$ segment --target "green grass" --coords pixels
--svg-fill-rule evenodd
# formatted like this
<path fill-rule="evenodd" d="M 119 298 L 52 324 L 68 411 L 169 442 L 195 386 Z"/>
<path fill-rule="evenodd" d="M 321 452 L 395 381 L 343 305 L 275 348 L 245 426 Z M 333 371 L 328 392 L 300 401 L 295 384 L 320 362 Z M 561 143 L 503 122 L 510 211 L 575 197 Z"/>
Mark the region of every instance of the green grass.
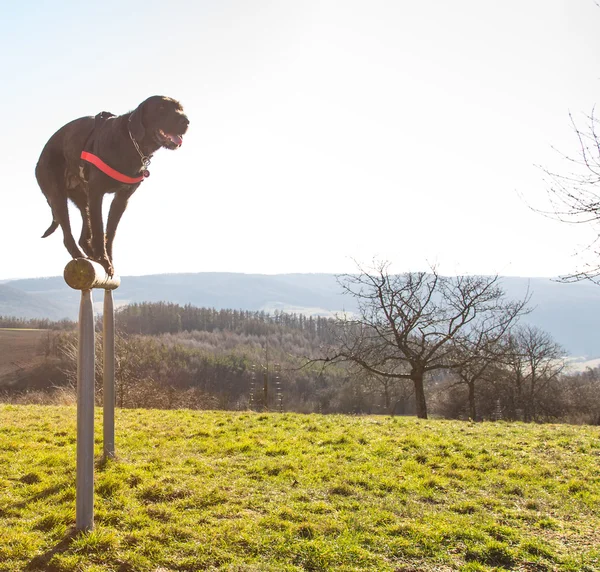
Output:
<path fill-rule="evenodd" d="M 96 466 L 95 530 L 87 534 L 74 534 L 75 498 L 75 409 L 71 407 L 0 406 L 0 571 L 189 571 L 202 570 L 269 571 L 367 570 L 396 572 L 457 570 L 600 571 L 600 429 L 594 427 L 429 421 L 400 418 L 176 411 L 117 410 L 117 459 Z M 96 453 L 101 452 L 101 409 L 96 418 Z"/>

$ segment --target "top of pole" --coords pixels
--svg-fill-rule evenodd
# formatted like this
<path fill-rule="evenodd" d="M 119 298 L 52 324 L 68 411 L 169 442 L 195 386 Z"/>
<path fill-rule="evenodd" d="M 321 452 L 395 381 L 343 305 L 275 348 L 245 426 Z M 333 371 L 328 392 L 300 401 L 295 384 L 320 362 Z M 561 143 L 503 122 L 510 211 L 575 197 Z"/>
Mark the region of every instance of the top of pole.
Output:
<path fill-rule="evenodd" d="M 66 283 L 72 288 L 78 290 L 88 290 L 96 288 L 100 289 L 111 290 L 118 288 L 120 284 L 120 278 L 115 275 L 111 277 L 107 275 L 105 269 L 98 263 L 88 259 L 78 258 L 70 261 L 66 266 L 64 272 L 64 278 Z"/>

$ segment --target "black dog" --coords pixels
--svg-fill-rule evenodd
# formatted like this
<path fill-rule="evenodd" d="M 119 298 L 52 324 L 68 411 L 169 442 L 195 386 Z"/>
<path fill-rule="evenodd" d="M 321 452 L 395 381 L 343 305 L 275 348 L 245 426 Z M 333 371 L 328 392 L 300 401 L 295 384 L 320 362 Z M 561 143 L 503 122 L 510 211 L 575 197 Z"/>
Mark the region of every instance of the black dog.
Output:
<path fill-rule="evenodd" d="M 44 147 L 35 170 L 37 181 L 52 210 L 53 222 L 42 237 L 47 237 L 60 225 L 63 231 L 65 247 L 73 258 L 91 258 L 101 263 L 109 275 L 113 276 L 112 247 L 117 226 L 131 196 L 144 178 L 149 175 L 147 168 L 153 153 L 160 148 L 177 149 L 182 143 L 182 137 L 190 124 L 179 102 L 167 97 L 154 96 L 147 99 L 132 112 L 117 116 L 104 112 L 94 117 L 83 117 L 70 122 L 54 134 Z M 81 212 L 83 220 L 79 248 L 72 235 L 69 218 L 67 199 L 71 199 Z M 109 210 L 105 236 L 102 218 L 102 201 L 105 193 L 116 193 Z"/>

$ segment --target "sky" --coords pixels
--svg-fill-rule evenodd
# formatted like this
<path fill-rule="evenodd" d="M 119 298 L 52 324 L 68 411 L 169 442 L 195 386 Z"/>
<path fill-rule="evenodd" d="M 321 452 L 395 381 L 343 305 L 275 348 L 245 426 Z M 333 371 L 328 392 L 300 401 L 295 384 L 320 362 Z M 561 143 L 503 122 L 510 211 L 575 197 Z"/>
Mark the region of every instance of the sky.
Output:
<path fill-rule="evenodd" d="M 578 145 L 568 115 L 583 123 L 597 101 L 600 73 L 600 9 L 593 0 L 237 0 L 105 1 L 101 3 L 33 0 L 26 2 L 4 2 L 0 7 L 0 106 L 4 131 L 0 141 L 0 279 L 60 275 L 69 258 L 59 230 L 46 240 L 39 238 L 51 222 L 51 211 L 36 182 L 33 171 L 43 146 L 52 134 L 71 119 L 104 111 L 127 113 L 152 94 L 166 95 L 180 100 L 192 123 L 179 151 L 158 150 L 152 161 L 151 175 L 133 195 L 115 238 L 114 263 L 119 275 L 220 271 L 249 273 L 352 272 L 357 261 L 388 260 L 397 272 L 425 270 L 433 263 L 441 272 L 519 276 L 556 276 L 577 270 L 583 249 L 593 238 L 592 229 L 553 221 L 535 211 L 548 207 L 543 168 L 563 173 L 568 168 L 561 154 L 575 154 Z"/>

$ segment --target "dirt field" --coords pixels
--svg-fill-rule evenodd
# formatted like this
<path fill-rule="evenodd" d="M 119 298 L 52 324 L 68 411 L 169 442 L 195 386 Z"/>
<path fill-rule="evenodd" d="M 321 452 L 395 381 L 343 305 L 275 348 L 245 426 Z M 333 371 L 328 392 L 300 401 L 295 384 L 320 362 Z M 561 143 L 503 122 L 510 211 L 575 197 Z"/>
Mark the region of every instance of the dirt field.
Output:
<path fill-rule="evenodd" d="M 48 335 L 48 330 L 22 329 L 4 329 L 0 328 L 0 384 L 3 378 L 21 370 L 30 368 L 42 362 L 44 358 L 44 342 Z"/>

